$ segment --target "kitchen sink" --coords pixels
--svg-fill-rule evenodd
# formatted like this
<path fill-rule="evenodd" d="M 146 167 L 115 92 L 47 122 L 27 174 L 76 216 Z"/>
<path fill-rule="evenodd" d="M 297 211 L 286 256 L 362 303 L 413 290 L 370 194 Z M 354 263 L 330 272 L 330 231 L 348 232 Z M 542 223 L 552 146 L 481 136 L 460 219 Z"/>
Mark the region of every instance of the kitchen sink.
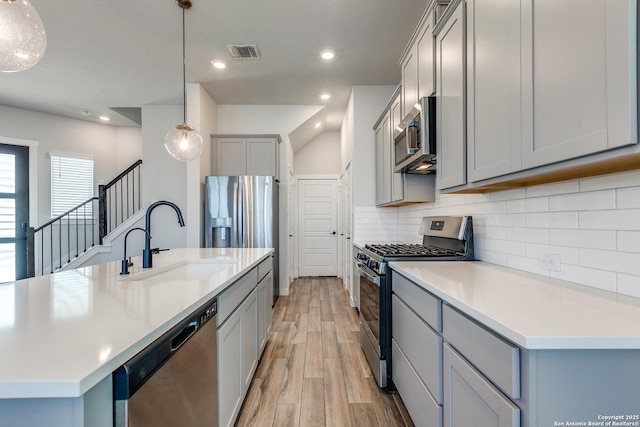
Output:
<path fill-rule="evenodd" d="M 151 280 L 155 282 L 165 281 L 203 281 L 220 272 L 237 266 L 240 260 L 232 259 L 199 259 L 186 261 L 171 265 L 161 267 L 157 267 L 137 273 L 122 277 L 121 280 L 126 281 L 147 281 Z"/>

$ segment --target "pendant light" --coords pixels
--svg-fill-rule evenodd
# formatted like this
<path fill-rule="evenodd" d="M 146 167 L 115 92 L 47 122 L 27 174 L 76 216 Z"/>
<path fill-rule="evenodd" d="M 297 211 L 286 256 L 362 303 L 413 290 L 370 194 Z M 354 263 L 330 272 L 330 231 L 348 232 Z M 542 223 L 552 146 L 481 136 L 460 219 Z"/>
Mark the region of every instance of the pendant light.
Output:
<path fill-rule="evenodd" d="M 196 159 L 200 156 L 203 148 L 203 140 L 199 132 L 186 123 L 186 82 L 185 71 L 186 67 L 185 46 L 185 10 L 191 8 L 192 4 L 191 0 L 176 0 L 177 5 L 182 8 L 182 39 L 183 79 L 183 123 L 175 126 L 169 130 L 165 137 L 165 146 L 170 155 L 178 160 L 184 161 L 188 161 Z"/>
<path fill-rule="evenodd" d="M 47 42 L 44 26 L 37 12 L 27 0 L 0 0 L 0 72 L 15 72 L 25 70 L 35 65 L 44 54 Z"/>

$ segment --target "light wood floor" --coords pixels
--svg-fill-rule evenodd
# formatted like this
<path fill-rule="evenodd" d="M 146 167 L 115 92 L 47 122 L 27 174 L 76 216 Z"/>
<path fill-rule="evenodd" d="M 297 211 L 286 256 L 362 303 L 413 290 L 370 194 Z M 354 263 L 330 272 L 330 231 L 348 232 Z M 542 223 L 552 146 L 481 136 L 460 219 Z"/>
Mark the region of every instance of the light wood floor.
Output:
<path fill-rule="evenodd" d="M 268 342 L 245 401 L 238 417 L 237 426 L 299 426 L 306 427 L 321 426 L 352 427 L 360 426 L 373 427 L 414 426 L 398 394 L 386 394 L 379 390 L 361 350 L 359 342 L 359 322 L 354 308 L 350 307 L 348 296 L 339 278 L 300 278 L 292 284 L 289 296 L 280 296 L 274 308 L 274 319 Z"/>

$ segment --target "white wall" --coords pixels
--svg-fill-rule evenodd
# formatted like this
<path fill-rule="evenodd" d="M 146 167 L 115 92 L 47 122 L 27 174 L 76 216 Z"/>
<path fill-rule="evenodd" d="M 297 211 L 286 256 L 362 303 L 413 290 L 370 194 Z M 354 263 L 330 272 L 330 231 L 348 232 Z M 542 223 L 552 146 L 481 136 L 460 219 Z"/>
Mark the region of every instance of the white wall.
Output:
<path fill-rule="evenodd" d="M 187 224 L 187 247 L 204 247 L 204 223 L 203 210 L 205 177 L 211 174 L 212 169 L 211 160 L 211 139 L 209 135 L 217 132 L 217 105 L 200 84 L 192 83 L 187 86 L 187 120 L 190 125 L 199 131 L 203 138 L 203 151 L 198 161 L 187 162 L 187 186 L 186 190 L 187 196 L 187 216 L 185 220 Z"/>
<path fill-rule="evenodd" d="M 188 218 L 186 172 L 187 164 L 171 157 L 164 146 L 164 138 L 168 130 L 183 121 L 183 106 L 168 106 L 146 105 L 142 107 L 143 162 L 142 169 L 142 204 L 143 208 L 158 200 L 166 200 L 175 203 L 181 210 L 184 217 Z M 187 229 L 179 227 L 174 210 L 166 206 L 160 206 L 153 212 L 151 224 L 152 247 L 171 248 L 186 247 L 187 239 Z"/>
<path fill-rule="evenodd" d="M 305 175 L 326 175 L 328 174 L 339 175 L 341 171 L 341 141 L 339 132 L 324 132 L 319 135 L 315 139 L 304 146 L 294 154 L 294 173 Z"/>
<path fill-rule="evenodd" d="M 361 208 L 356 211 L 356 225 L 361 219 L 368 220 L 369 238 L 374 237 L 377 230 L 383 227 L 397 231 L 398 240 L 404 242 L 421 242 L 418 232 L 421 217 L 431 215 L 473 215 L 476 258 L 483 261 L 628 295 L 640 297 L 640 170 L 591 178 L 555 183 L 493 193 L 473 195 L 438 195 L 435 203 L 397 208 L 369 209 Z M 540 253 L 560 254 L 562 272 L 549 272 L 539 269 L 537 258 Z"/>
<path fill-rule="evenodd" d="M 121 128 L 24 110 L 0 106 L 0 137 L 24 139 L 38 142 L 37 170 L 38 174 L 37 193 L 37 214 L 36 223 L 31 225 L 37 227 L 50 219 L 50 160 L 49 155 L 50 151 L 93 156 L 94 161 L 94 184 L 97 195 L 97 183 L 110 181 L 125 168 L 140 158 L 142 143 L 140 128 Z"/>

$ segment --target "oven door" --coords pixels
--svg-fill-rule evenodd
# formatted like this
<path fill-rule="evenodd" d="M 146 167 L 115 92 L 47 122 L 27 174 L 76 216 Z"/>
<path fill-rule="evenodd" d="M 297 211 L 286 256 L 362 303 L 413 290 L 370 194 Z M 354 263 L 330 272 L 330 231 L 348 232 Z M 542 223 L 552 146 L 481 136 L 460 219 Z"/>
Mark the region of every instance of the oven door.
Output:
<path fill-rule="evenodd" d="M 387 368 L 385 339 L 384 302 L 385 275 L 379 275 L 364 265 L 359 260 L 355 260 L 356 266 L 355 273 L 357 274 L 356 279 L 359 283 L 360 289 L 360 339 L 362 348 L 371 369 L 380 387 L 385 388 L 387 384 Z"/>

